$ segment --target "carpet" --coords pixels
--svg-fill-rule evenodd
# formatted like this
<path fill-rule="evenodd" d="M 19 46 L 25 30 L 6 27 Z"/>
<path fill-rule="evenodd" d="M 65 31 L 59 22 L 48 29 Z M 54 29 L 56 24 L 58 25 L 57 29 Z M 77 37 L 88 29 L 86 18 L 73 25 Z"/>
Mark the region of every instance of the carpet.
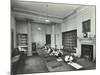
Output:
<path fill-rule="evenodd" d="M 40 56 L 33 56 L 29 57 L 25 57 L 27 58 L 21 63 L 19 65 L 17 72 L 17 74 L 26 74 L 35 73 L 39 73 L 48 72 L 48 70 L 46 66 L 44 61 L 43 60 Z"/>

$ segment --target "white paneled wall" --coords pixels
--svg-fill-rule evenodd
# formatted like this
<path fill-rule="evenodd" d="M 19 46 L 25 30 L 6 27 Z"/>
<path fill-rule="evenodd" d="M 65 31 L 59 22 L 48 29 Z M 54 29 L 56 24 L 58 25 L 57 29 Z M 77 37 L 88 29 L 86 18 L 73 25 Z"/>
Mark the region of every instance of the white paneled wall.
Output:
<path fill-rule="evenodd" d="M 78 15 L 74 14 L 72 15 L 66 19 L 64 21 L 61 25 L 62 25 L 61 28 L 62 32 L 70 31 L 73 30 L 77 29 L 77 16 Z"/>
<path fill-rule="evenodd" d="M 47 26 L 42 24 L 32 23 L 32 42 L 35 42 L 41 45 L 41 46 L 45 44 L 46 43 L 45 38 L 46 33 L 47 31 L 46 30 Z M 40 29 L 40 30 L 39 31 L 39 29 Z"/>
<path fill-rule="evenodd" d="M 82 28 L 82 22 L 87 20 L 90 19 L 91 21 L 91 25 L 90 28 L 91 26 L 90 30 L 91 30 L 88 34 L 92 36 L 90 37 L 94 37 L 95 35 L 95 25 L 96 27 L 95 22 L 95 7 L 93 6 L 89 6 L 85 8 L 84 9 L 77 12 L 77 36 L 81 38 L 83 37 Z M 78 40 L 77 39 L 78 44 L 77 42 L 78 52 L 79 57 L 81 54 L 81 46 L 82 42 L 81 42 Z M 94 56 L 93 54 L 94 57 L 93 58 L 95 59 L 95 53 L 96 49 L 95 48 L 95 44 L 91 44 L 94 46 L 93 52 L 94 50 Z"/>
<path fill-rule="evenodd" d="M 31 22 L 31 26 L 32 24 L 31 28 L 32 34 L 31 32 L 32 36 L 31 40 L 32 39 L 31 41 L 33 42 L 37 42 L 36 43 L 41 45 L 41 46 L 45 44 L 46 42 L 46 36 L 45 38 L 46 34 L 51 34 L 52 30 L 52 25 L 44 24 L 40 23 L 42 24 L 38 23 Z M 28 33 L 28 23 L 25 21 L 17 21 L 17 23 L 16 27 L 17 33 Z M 39 27 L 40 29 L 41 30 L 38 29 Z"/>
<path fill-rule="evenodd" d="M 92 36 L 96 35 L 95 34 L 95 7 L 93 6 L 87 6 L 83 8 L 78 10 L 72 15 L 63 21 L 65 22 L 61 24 L 61 31 L 63 32 L 70 31 L 76 29 L 77 29 L 77 37 L 83 38 L 82 27 L 82 22 L 89 19 L 91 20 L 91 32 L 88 33 Z M 78 39 L 77 41 L 77 49 L 78 47 L 77 54 L 79 56 L 81 56 L 81 43 Z M 94 47 L 94 60 L 95 58 L 95 46 L 93 43 Z"/>
<path fill-rule="evenodd" d="M 16 19 L 16 29 L 17 33 L 28 33 L 28 28 L 27 30 L 28 24 L 27 22 L 22 20 L 18 20 L 18 22 Z"/>

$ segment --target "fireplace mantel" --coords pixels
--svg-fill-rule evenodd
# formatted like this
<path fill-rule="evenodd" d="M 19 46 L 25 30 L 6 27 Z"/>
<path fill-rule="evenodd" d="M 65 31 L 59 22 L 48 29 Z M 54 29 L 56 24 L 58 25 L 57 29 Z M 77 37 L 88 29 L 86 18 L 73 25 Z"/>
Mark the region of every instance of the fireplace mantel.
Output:
<path fill-rule="evenodd" d="M 94 38 L 78 38 L 78 39 L 80 43 L 80 45 L 93 45 L 93 61 L 95 61 L 96 55 L 96 39 Z"/>
<path fill-rule="evenodd" d="M 83 44 L 94 45 L 96 42 L 95 38 L 82 38 L 78 40 L 81 42 L 79 43 Z"/>

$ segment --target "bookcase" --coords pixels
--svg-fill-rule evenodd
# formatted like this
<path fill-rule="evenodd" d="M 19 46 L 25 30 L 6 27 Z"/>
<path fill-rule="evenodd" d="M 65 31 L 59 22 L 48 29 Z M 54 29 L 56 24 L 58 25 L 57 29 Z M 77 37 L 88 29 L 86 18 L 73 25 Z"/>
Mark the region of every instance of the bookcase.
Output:
<path fill-rule="evenodd" d="M 68 48 L 68 49 L 73 47 L 77 47 L 77 30 L 73 30 L 71 31 L 63 32 L 62 35 L 62 43 L 64 47 L 64 48 Z"/>
<path fill-rule="evenodd" d="M 27 46 L 28 44 L 28 34 L 18 33 L 17 34 L 17 46 Z"/>

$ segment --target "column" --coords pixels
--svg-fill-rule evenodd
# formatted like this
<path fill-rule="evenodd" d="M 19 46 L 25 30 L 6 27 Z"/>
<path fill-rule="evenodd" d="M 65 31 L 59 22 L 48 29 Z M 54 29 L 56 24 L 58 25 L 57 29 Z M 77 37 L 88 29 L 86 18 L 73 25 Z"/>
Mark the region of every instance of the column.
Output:
<path fill-rule="evenodd" d="M 28 56 L 32 56 L 32 29 L 31 20 L 28 19 L 27 21 L 28 25 L 28 50 L 27 54 Z"/>
<path fill-rule="evenodd" d="M 55 48 L 55 29 L 54 25 L 52 25 L 52 29 L 51 38 L 51 47 Z"/>

